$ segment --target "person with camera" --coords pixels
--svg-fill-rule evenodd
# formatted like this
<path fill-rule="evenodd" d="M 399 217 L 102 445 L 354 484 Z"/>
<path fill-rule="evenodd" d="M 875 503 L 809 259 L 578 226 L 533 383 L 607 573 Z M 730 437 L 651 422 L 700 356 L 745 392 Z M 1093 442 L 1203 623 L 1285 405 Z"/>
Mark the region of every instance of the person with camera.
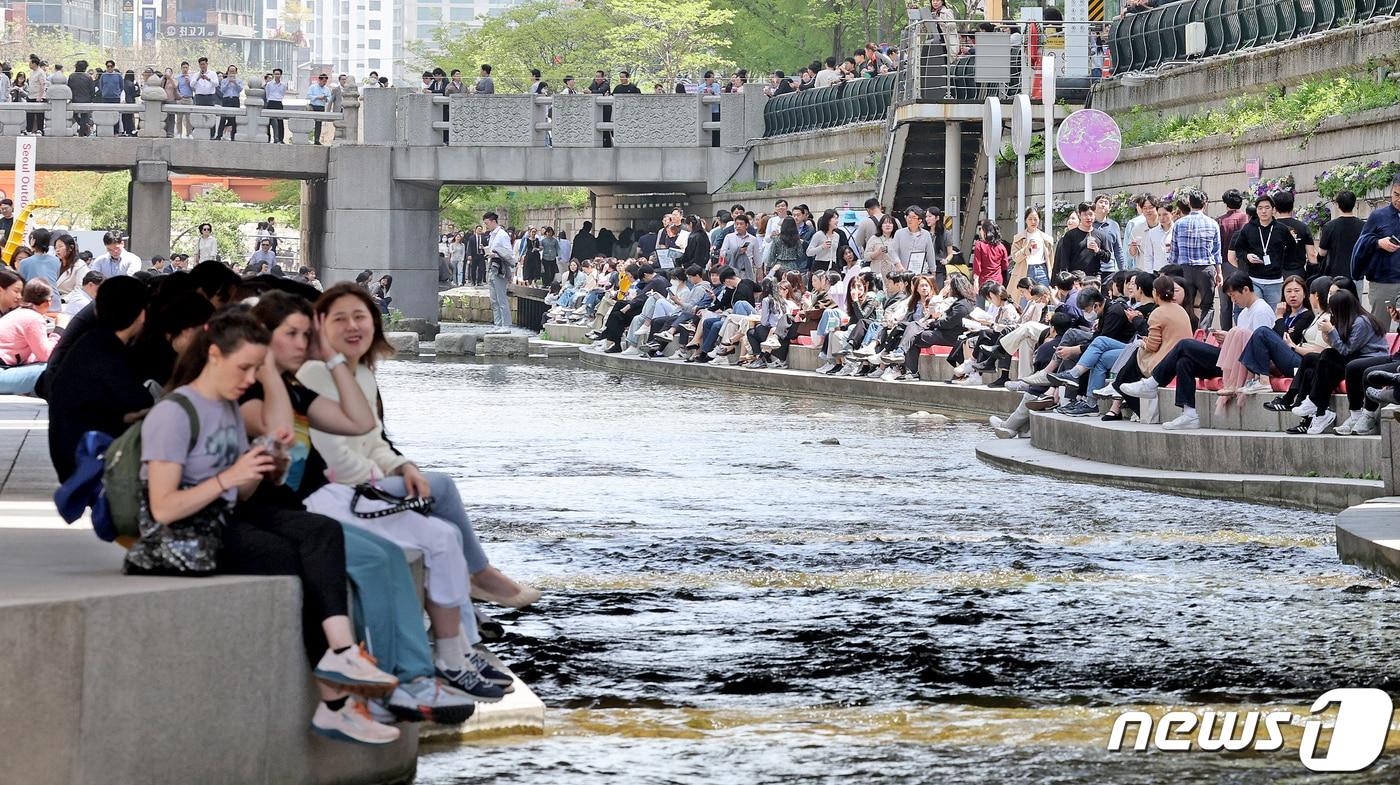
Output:
<path fill-rule="evenodd" d="M 494 212 L 488 212 L 483 215 L 483 221 L 486 231 L 487 274 L 494 326 L 508 328 L 513 325 L 508 300 L 508 286 L 514 275 L 516 257 L 509 234 L 499 223 L 499 216 Z"/>

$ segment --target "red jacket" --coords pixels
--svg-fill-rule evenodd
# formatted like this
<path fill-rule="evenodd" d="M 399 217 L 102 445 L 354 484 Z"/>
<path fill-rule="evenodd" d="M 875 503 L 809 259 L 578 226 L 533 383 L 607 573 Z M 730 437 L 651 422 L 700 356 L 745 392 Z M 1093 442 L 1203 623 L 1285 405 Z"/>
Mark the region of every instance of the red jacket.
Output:
<path fill-rule="evenodd" d="M 1009 271 L 1009 257 L 1004 245 L 999 242 L 995 243 L 989 243 L 979 240 L 974 243 L 973 262 L 973 273 L 978 283 L 990 280 L 1004 282 L 1006 275 Z"/>

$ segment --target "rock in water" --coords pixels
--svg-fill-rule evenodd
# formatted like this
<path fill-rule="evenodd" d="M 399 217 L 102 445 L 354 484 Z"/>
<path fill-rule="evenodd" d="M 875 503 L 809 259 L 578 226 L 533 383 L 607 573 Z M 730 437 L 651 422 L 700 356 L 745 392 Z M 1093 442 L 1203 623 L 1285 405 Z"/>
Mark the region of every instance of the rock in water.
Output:
<path fill-rule="evenodd" d="M 829 438 L 821 440 L 820 444 L 825 445 L 840 445 L 839 439 L 835 438 Z"/>
<path fill-rule="evenodd" d="M 950 419 L 945 415 L 921 410 L 910 414 L 906 418 L 922 420 L 937 424 L 949 423 Z"/>

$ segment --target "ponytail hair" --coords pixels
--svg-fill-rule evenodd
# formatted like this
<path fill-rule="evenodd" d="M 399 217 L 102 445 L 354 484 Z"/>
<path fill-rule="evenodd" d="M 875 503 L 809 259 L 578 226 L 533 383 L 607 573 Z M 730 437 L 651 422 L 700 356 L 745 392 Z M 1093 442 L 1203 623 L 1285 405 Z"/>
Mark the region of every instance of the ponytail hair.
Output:
<path fill-rule="evenodd" d="M 217 312 L 205 325 L 179 357 L 167 389 L 171 389 L 191 383 L 201 374 L 207 364 L 210 347 L 217 346 L 224 355 L 233 354 L 243 343 L 267 346 L 271 339 L 270 331 L 257 320 L 246 306 L 234 305 Z"/>

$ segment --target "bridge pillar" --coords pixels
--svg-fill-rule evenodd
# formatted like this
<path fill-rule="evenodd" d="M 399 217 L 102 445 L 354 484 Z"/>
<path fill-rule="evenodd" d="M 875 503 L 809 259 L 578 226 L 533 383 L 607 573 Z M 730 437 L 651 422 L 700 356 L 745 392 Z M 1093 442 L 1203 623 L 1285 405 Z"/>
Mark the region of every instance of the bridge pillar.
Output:
<path fill-rule="evenodd" d="M 960 237 L 960 199 L 962 191 L 961 175 L 962 167 L 962 123 L 958 121 L 948 121 L 945 127 L 944 201 L 945 217 L 952 220 L 952 227 L 946 236 L 954 238 Z M 970 249 L 964 248 L 965 256 L 970 259 Z"/>
<path fill-rule="evenodd" d="M 393 177 L 393 149 L 380 146 L 333 146 L 329 151 L 328 177 L 325 184 L 325 207 L 319 267 L 326 283 L 353 280 L 358 273 L 368 268 L 378 275 L 386 272 L 394 276 L 392 307 L 409 317 L 437 319 L 438 236 L 440 182 L 400 182 Z"/>
<path fill-rule="evenodd" d="M 164 161 L 138 161 L 129 186 L 128 199 L 128 224 L 131 236 L 128 249 L 146 261 L 156 254 L 169 257 L 171 236 L 171 210 L 172 188 L 169 181 L 168 164 Z"/>

